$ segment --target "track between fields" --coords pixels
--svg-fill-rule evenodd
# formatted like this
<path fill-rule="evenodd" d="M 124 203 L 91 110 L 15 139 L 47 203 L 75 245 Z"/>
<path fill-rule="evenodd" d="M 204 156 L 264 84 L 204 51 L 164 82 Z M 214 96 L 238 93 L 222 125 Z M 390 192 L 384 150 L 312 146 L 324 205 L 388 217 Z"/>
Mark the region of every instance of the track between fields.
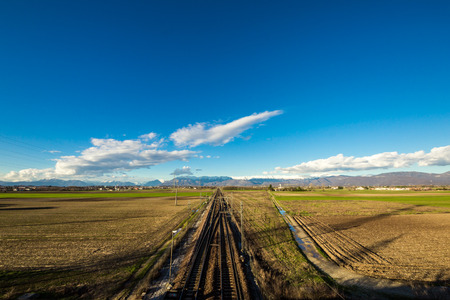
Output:
<path fill-rule="evenodd" d="M 165 299 L 249 299 L 247 283 L 239 256 L 236 240 L 232 230 L 233 226 L 229 212 L 229 207 L 221 190 L 218 188 L 211 198 L 209 211 L 199 236 L 189 263 L 181 281 L 166 294 Z"/>

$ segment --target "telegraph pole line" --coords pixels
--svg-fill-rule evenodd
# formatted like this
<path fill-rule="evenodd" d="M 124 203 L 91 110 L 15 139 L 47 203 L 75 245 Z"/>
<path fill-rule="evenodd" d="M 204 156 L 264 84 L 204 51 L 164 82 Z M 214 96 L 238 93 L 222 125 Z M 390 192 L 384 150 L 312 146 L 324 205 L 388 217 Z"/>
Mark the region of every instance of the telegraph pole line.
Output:
<path fill-rule="evenodd" d="M 244 240 L 243 223 L 243 203 L 241 199 L 240 208 L 240 215 L 241 227 L 240 225 L 241 229 L 241 252 L 244 252 Z"/>
<path fill-rule="evenodd" d="M 177 180 L 175 178 L 176 178 L 174 174 L 174 179 L 173 178 L 174 183 L 175 195 L 175 206 L 177 206 L 177 187 L 178 189 L 177 184 Z"/>
<path fill-rule="evenodd" d="M 177 197 L 178 187 L 177 183 L 178 183 L 176 179 L 176 183 L 175 198 L 175 206 L 177 206 Z"/>
<path fill-rule="evenodd" d="M 174 235 L 175 231 L 172 231 L 171 248 L 170 256 L 170 260 L 169 277 L 169 283 L 170 285 L 172 274 L 172 261 L 173 251 L 174 239 Z"/>
<path fill-rule="evenodd" d="M 230 193 L 231 197 L 230 195 L 231 200 L 230 198 L 231 213 L 234 215 L 233 206 L 233 193 Z"/>

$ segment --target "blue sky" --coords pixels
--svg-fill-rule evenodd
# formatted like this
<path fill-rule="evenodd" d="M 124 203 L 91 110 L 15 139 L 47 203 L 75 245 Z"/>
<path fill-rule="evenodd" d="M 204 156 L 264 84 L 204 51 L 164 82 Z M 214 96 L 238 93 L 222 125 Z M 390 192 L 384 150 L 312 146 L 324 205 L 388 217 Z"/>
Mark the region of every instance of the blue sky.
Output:
<path fill-rule="evenodd" d="M 151 179 L 170 179 L 174 174 L 249 176 L 298 177 L 337 174 L 357 175 L 396 171 L 446 172 L 450 170 L 450 2 L 444 1 L 262 1 L 36 1 L 6 0 L 0 2 L 0 180 L 29 180 L 46 178 L 79 179 L 120 179 L 136 181 Z"/>

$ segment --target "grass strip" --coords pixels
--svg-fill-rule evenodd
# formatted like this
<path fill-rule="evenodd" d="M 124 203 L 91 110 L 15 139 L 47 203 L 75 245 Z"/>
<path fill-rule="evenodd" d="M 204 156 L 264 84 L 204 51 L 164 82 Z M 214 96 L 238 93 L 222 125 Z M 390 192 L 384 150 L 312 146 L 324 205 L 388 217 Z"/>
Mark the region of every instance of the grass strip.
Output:
<path fill-rule="evenodd" d="M 382 196 L 374 197 L 354 196 L 350 195 L 346 197 L 336 196 L 304 196 L 300 195 L 296 196 L 283 196 L 277 195 L 275 196 L 278 201 L 300 201 L 305 200 L 312 201 L 331 200 L 344 201 L 348 200 L 359 201 L 373 201 L 392 202 L 422 206 L 445 207 L 450 207 L 450 195 L 449 194 L 445 195 L 416 196 Z"/>

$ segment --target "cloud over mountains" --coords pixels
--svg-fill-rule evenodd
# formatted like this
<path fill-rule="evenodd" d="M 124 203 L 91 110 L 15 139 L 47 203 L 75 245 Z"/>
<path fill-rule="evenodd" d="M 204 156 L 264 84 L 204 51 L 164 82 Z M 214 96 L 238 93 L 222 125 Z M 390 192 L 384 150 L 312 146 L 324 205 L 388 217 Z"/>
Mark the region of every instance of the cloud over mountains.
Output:
<path fill-rule="evenodd" d="M 429 153 L 425 153 L 423 150 L 412 153 L 385 152 L 369 156 L 359 157 L 349 156 L 347 157 L 341 154 L 324 159 L 319 159 L 306 162 L 290 167 L 279 167 L 275 168 L 275 173 L 289 174 L 302 174 L 322 172 L 334 172 L 357 171 L 379 169 L 400 168 L 409 167 L 416 163 L 420 166 L 441 166 L 450 165 L 450 146 L 432 148 Z"/>
<path fill-rule="evenodd" d="M 186 161 L 198 152 L 187 150 L 178 150 L 170 151 L 158 149 L 161 143 L 158 140 L 148 145 L 150 135 L 146 135 L 140 139 L 119 141 L 114 139 L 102 139 L 92 138 L 91 142 L 93 146 L 82 151 L 79 156 L 62 156 L 54 160 L 56 163 L 54 168 L 40 169 L 26 169 L 18 171 L 10 171 L 3 179 L 10 180 L 29 180 L 59 178 L 64 178 L 72 176 L 94 175 L 99 176 L 109 173 L 111 173 L 149 167 L 175 160 Z"/>
<path fill-rule="evenodd" d="M 156 149 L 158 145 L 145 143 L 141 140 L 128 140 L 120 141 L 112 139 L 96 139 L 92 138 L 91 142 L 94 146 L 82 151 L 81 156 L 64 156 L 56 160 L 55 173 L 61 175 L 72 175 L 97 174 L 101 175 L 108 173 L 119 171 L 129 171 L 135 169 L 148 167 L 176 160 L 186 161 L 197 152 L 186 150 L 169 151 Z"/>
<path fill-rule="evenodd" d="M 183 166 L 182 168 L 178 168 L 173 171 L 173 172 L 169 174 L 175 176 L 184 175 L 193 175 L 191 168 L 188 166 Z"/>
<path fill-rule="evenodd" d="M 52 160 L 56 162 L 54 168 L 38 169 L 31 168 L 18 171 L 12 171 L 5 175 L 2 179 L 13 181 L 21 181 L 60 178 L 77 178 L 81 179 L 86 176 L 100 176 L 113 173 L 130 171 L 136 169 L 145 168 L 173 161 L 187 161 L 191 158 L 210 158 L 211 156 L 198 155 L 199 152 L 190 150 L 175 150 L 169 151 L 161 148 L 166 144 L 164 138 L 157 139 L 157 133 L 152 132 L 140 135 L 137 139 L 118 140 L 109 138 L 105 139 L 91 138 L 92 146 L 82 151 L 80 155 L 62 156 Z M 222 125 L 211 126 L 206 123 L 197 123 L 177 130 L 170 135 L 170 139 L 179 147 L 186 146 L 193 147 L 203 144 L 208 144 L 216 146 L 225 144 L 231 141 L 240 134 L 254 125 L 262 122 L 283 112 L 277 110 L 253 114 Z M 171 175 L 193 174 L 189 167 L 175 170 Z"/>

